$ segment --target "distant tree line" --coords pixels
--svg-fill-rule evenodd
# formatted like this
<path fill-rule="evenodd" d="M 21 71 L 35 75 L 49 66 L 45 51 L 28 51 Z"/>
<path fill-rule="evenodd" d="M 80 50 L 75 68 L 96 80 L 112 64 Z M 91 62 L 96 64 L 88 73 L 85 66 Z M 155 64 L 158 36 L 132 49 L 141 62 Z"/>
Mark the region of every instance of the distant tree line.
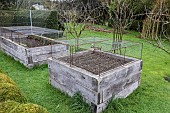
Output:
<path fill-rule="evenodd" d="M 30 9 L 31 6 L 36 3 L 43 4 L 44 4 L 46 0 L 0 0 L 0 10 L 12 10 L 16 9 L 14 10 L 19 9 Z"/>
<path fill-rule="evenodd" d="M 134 30 L 141 32 L 141 38 L 148 39 L 156 40 L 157 42 L 156 46 L 166 51 L 161 42 L 163 40 L 170 40 L 170 0 L 59 0 L 55 1 L 47 0 L 0 0 L 0 10 L 14 10 L 31 9 L 32 4 L 38 3 L 43 5 L 50 10 L 54 10 L 56 12 L 51 12 L 51 14 L 46 22 L 46 26 L 49 27 L 59 29 L 64 29 L 64 23 L 66 23 L 75 29 L 77 26 L 81 28 L 81 30 L 75 33 L 79 34 L 75 37 L 80 37 L 79 35 L 83 31 L 85 27 L 85 23 L 91 23 L 108 26 L 112 28 L 114 32 L 121 34 L 127 29 Z M 61 25 L 59 26 L 54 26 L 52 21 Z M 78 26 L 77 24 L 83 22 L 83 26 Z M 122 35 L 119 39 L 121 40 Z M 69 32 L 72 33 L 72 31 Z M 115 34 L 117 33 L 112 33 Z"/>
<path fill-rule="evenodd" d="M 6 10 L 13 9 L 15 8 L 16 4 L 16 0 L 0 0 L 0 9 Z"/>

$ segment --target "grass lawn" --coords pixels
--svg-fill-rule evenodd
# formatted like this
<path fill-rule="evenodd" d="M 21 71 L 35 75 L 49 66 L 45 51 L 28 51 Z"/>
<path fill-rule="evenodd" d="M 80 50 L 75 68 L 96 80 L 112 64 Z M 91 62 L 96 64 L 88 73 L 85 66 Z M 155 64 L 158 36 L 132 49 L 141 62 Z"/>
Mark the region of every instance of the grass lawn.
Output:
<path fill-rule="evenodd" d="M 132 94 L 128 98 L 111 101 L 108 107 L 103 113 L 170 113 L 170 82 L 165 81 L 163 77 L 166 76 L 170 76 L 170 55 L 152 46 L 142 40 L 143 39 L 134 38 L 139 34 L 131 31 L 127 34 L 123 36 L 125 40 L 131 40 L 144 43 L 143 56 L 143 68 L 140 87 Z M 12 58 L 6 55 L 0 50 L 0 72 L 6 73 L 8 75 L 16 82 L 28 99 L 29 102 L 34 103 L 41 105 L 46 108 L 47 108 L 50 113 L 86 113 L 90 112 L 88 106 L 84 104 L 77 106 L 79 99 L 72 98 L 68 96 L 56 89 L 51 86 L 48 82 L 48 70 L 47 65 L 44 65 L 30 69 L 25 68 L 23 65 L 16 61 Z M 93 36 L 98 37 L 102 37 L 107 38 L 112 37 L 113 34 L 90 31 L 85 31 L 82 36 L 85 37 Z M 167 47 L 170 51 L 170 44 L 167 43 Z"/>

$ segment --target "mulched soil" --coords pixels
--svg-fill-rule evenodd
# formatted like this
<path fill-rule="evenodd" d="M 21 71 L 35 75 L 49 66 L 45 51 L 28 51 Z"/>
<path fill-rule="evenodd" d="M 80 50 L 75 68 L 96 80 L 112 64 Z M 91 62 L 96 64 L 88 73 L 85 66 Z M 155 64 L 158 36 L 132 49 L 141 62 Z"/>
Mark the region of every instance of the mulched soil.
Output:
<path fill-rule="evenodd" d="M 93 51 L 89 51 L 91 52 L 87 52 L 82 55 L 73 55 L 73 62 L 72 66 L 73 65 L 86 70 L 94 74 L 99 75 L 99 74 L 115 68 L 125 64 L 131 61 L 126 59 L 124 62 L 123 58 L 121 61 L 121 59 L 110 54 L 105 53 L 101 52 Z M 70 57 L 68 56 L 61 58 L 58 59 L 65 62 L 70 63 Z"/>
<path fill-rule="evenodd" d="M 45 46 L 50 45 L 57 44 L 57 42 L 55 42 L 48 40 L 39 38 L 35 38 L 31 37 L 27 36 L 29 37 L 20 38 L 16 38 L 10 39 L 17 43 L 21 45 L 29 48 L 36 47 Z"/>

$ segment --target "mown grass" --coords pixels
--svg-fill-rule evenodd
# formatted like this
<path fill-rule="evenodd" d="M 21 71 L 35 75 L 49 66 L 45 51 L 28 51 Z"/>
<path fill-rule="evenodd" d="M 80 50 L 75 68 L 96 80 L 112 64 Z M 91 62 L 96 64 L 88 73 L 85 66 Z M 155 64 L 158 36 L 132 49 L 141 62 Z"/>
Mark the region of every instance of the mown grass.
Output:
<path fill-rule="evenodd" d="M 124 99 L 114 100 L 111 101 L 108 107 L 103 113 L 170 113 L 170 83 L 164 79 L 164 76 L 170 75 L 170 55 L 158 49 L 147 43 L 143 39 L 134 38 L 139 34 L 130 30 L 127 34 L 124 35 L 124 40 L 130 40 L 144 43 L 143 54 L 143 68 L 140 87 L 132 94 L 128 98 Z M 56 89 L 51 86 L 48 82 L 48 70 L 47 65 L 45 65 L 31 69 L 26 69 L 23 65 L 16 61 L 12 58 L 6 55 L 0 50 L 0 72 L 3 72 L 10 76 L 18 85 L 21 89 L 23 93 L 27 96 L 29 102 L 38 104 L 43 106 L 47 108 L 49 112 L 54 113 L 86 113 L 90 112 L 89 108 L 86 104 L 81 104 L 77 101 L 83 101 L 76 98 L 72 98 L 68 96 Z M 98 37 L 111 38 L 113 34 L 90 31 L 85 31 L 82 35 L 82 37 L 87 37 L 94 36 Z M 170 44 L 166 47 L 170 50 Z"/>

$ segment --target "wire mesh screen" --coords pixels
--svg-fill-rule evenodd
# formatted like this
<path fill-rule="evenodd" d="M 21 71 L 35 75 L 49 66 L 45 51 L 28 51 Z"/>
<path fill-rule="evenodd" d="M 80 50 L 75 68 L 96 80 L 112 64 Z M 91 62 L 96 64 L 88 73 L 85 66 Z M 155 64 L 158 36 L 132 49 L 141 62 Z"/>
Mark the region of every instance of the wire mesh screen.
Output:
<path fill-rule="evenodd" d="M 54 15 L 54 17 L 50 17 L 53 16 L 52 14 L 53 11 L 45 10 L 31 10 L 13 11 L 6 11 L 2 10 L 4 11 L 0 11 L 0 25 L 1 29 L 7 29 L 5 30 L 1 30 L 1 32 L 2 34 L 2 31 L 6 31 L 19 33 L 27 35 L 33 34 L 45 36 L 51 38 L 61 38 L 63 35 L 63 30 L 61 30 L 61 26 L 60 28 L 62 21 L 61 23 L 56 11 L 56 15 Z M 54 18 L 56 19 L 53 19 Z"/>
<path fill-rule="evenodd" d="M 115 43 L 113 43 L 112 39 L 101 38 L 95 37 L 91 37 L 87 38 L 88 37 L 79 39 L 79 45 L 77 45 L 75 39 L 64 41 L 69 44 L 68 45 L 70 54 L 60 58 L 58 59 L 60 60 L 70 64 L 71 67 L 73 65 L 91 72 L 92 73 L 98 75 L 111 69 L 113 69 L 120 66 L 123 66 L 132 61 L 131 58 L 135 60 L 143 58 L 142 57 L 142 50 L 143 46 L 142 43 L 133 42 L 127 41 L 123 41 Z M 116 44 L 117 48 L 113 48 Z"/>

